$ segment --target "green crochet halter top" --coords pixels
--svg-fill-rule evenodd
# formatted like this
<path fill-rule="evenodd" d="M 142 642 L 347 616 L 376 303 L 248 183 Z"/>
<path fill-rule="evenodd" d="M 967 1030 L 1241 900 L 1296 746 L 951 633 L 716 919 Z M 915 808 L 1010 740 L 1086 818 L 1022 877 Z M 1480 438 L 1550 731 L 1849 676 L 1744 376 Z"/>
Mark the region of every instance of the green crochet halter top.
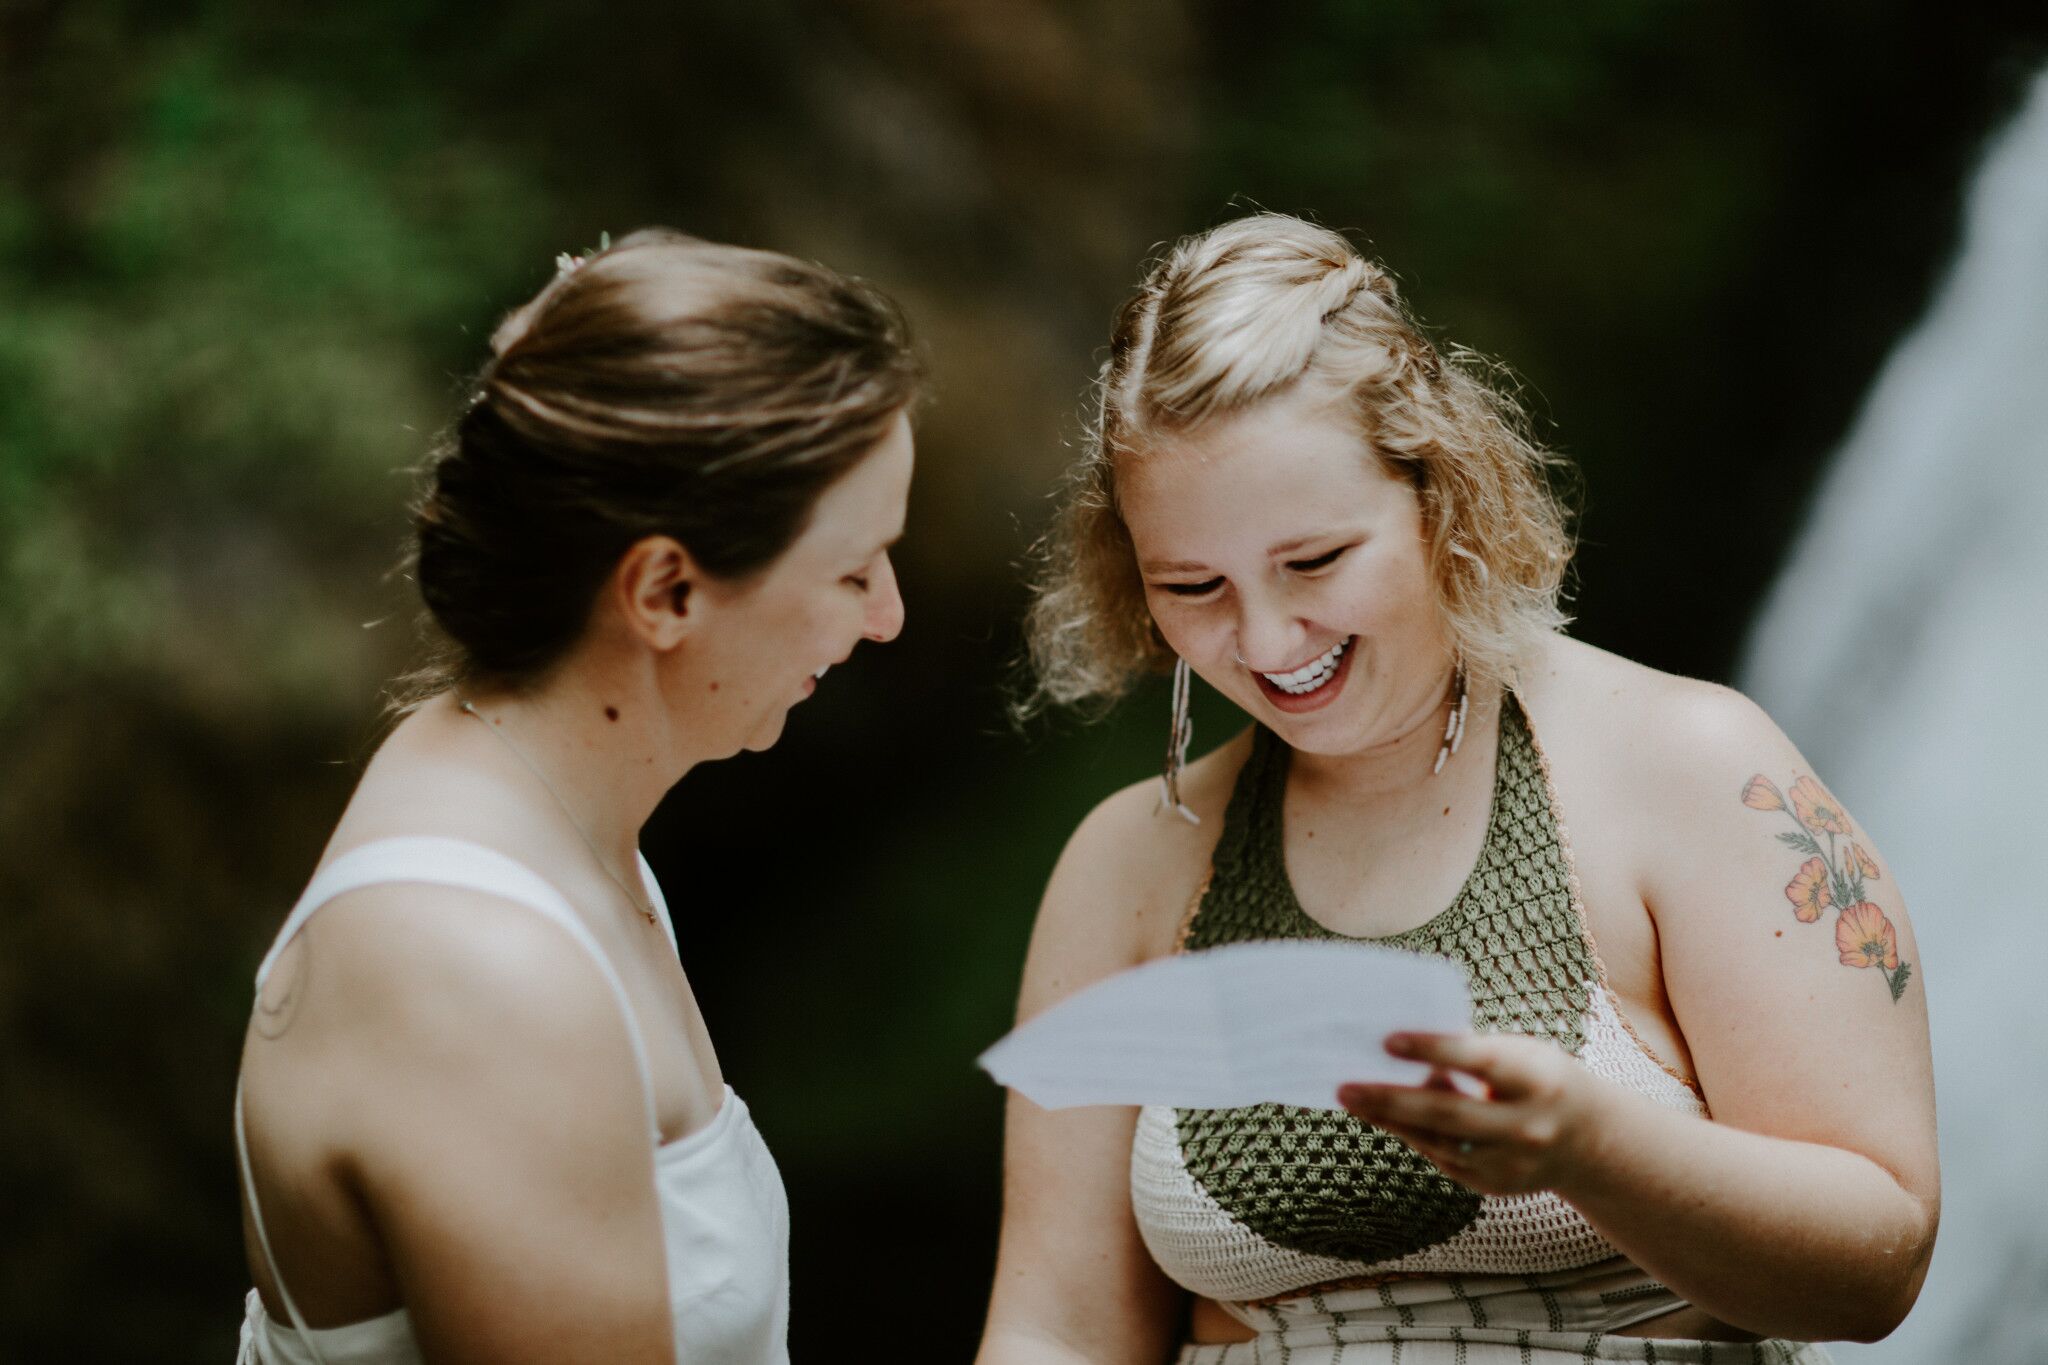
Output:
<path fill-rule="evenodd" d="M 1226 1212 L 1269 1243 L 1315 1255 L 1373 1264 L 1427 1249 L 1468 1228 L 1481 1210 L 1481 1195 L 1449 1179 L 1399 1140 L 1342 1112 L 1267 1105 L 1177 1111 L 1178 1138 L 1188 1172 Z M 1492 806 L 1483 846 L 1465 883 L 1447 908 L 1415 929 L 1366 941 L 1451 959 L 1467 971 L 1475 1030 L 1549 1036 L 1575 1055 L 1581 1051 L 1599 970 L 1574 905 L 1569 866 L 1541 758 L 1521 707 L 1511 693 L 1504 695 Z M 1207 886 L 1184 937 L 1188 950 L 1259 939 L 1345 939 L 1305 914 L 1296 898 L 1283 859 L 1283 802 L 1291 750 L 1262 726 L 1233 791 Z"/>

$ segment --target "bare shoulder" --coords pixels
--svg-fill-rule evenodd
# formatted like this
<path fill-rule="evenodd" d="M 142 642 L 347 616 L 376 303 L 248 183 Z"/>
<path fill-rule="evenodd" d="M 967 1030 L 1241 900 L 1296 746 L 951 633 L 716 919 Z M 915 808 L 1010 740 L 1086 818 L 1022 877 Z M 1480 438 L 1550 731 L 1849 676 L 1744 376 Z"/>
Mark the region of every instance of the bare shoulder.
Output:
<path fill-rule="evenodd" d="M 1772 982 L 1786 991 L 1805 988 L 1796 977 L 1811 964 L 1797 961 L 1792 977 L 1780 981 L 1763 966 L 1787 967 L 1780 945 L 1831 924 L 1834 933 L 1810 952 L 1825 964 L 1832 950 L 1844 966 L 1880 965 L 1890 993 L 1878 992 L 1879 1005 L 1898 1000 L 1912 976 L 1911 929 L 1903 899 L 1876 844 L 1772 718 L 1735 689 L 1658 672 L 1575 642 L 1559 641 L 1528 680 L 1531 716 L 1561 735 L 1566 754 L 1552 763 L 1576 785 L 1570 796 L 1596 815 L 1595 839 L 1606 854 L 1620 858 L 1662 936 L 1664 978 L 1683 1019 L 1685 998 L 1713 998 L 1721 1008 L 1752 1008 L 1754 1002 L 1730 1000 L 1725 983 L 1739 967 L 1750 983 Z M 1826 972 L 1828 989 L 1853 989 Z"/>
<path fill-rule="evenodd" d="M 592 1013 L 617 1012 L 601 970 L 568 929 L 530 907 L 479 891 L 431 884 L 391 884 L 368 887 L 338 898 L 316 916 L 325 950 L 331 954 L 338 984 L 374 1007 L 379 1027 L 440 1030 L 466 1018 L 554 1026 Z"/>
<path fill-rule="evenodd" d="M 1128 785 L 1099 802 L 1075 828 L 1054 870 L 1039 911 L 1026 977 L 1022 1012 L 1027 1014 L 1113 972 L 1171 951 L 1185 910 L 1203 884 L 1236 778 L 1251 750 L 1252 733 L 1249 729 L 1189 764 L 1179 785 L 1183 801 L 1199 820 L 1194 824 L 1164 806 L 1156 777 Z"/>
<path fill-rule="evenodd" d="M 307 1022 L 339 1027 L 353 1037 L 412 1030 L 456 1048 L 523 1029 L 564 1030 L 573 1041 L 578 1020 L 602 1026 L 619 1016 L 603 971 L 568 928 L 529 905 L 477 890 L 427 882 L 403 881 L 371 885 L 337 897 L 319 910 L 277 964 L 281 974 L 295 951 L 316 955 L 319 994 L 306 999 Z M 562 834 L 544 809 L 512 797 L 497 776 L 450 755 L 450 738 L 465 735 L 471 722 L 417 712 L 403 720 L 374 755 L 328 847 L 329 859 L 391 839 L 426 837 L 451 840 L 498 854 L 555 886 Z"/>
<path fill-rule="evenodd" d="M 1660 671 L 1580 641 L 1555 636 L 1521 672 L 1517 689 L 1552 756 L 1596 779 L 1600 787 L 1634 804 L 1649 796 L 1666 809 L 1675 799 L 1726 797 L 1728 772 L 1742 768 L 1744 776 L 1762 762 L 1803 763 L 1790 741 L 1760 706 L 1732 687 Z"/>
<path fill-rule="evenodd" d="M 647 1359 L 667 1334 L 658 1211 L 646 1181 L 653 1136 L 623 1017 L 596 963 L 564 928 L 529 907 L 466 889 L 394 882 L 347 893 L 322 908 L 292 945 L 304 955 L 302 1018 L 283 1037 L 250 1044 L 243 1070 L 252 1081 L 251 1142 L 271 1230 L 338 1265 L 377 1263 L 375 1301 L 401 1300 L 434 1359 Z M 506 1294 L 506 1285 L 544 1285 L 544 1294 Z"/>
<path fill-rule="evenodd" d="M 1149 778 L 1126 786 L 1102 800 L 1088 813 L 1071 837 L 1061 860 L 1092 882 L 1105 881 L 1134 890 L 1155 885 L 1164 876 L 1196 864 L 1204 868 L 1215 845 L 1237 775 L 1250 753 L 1253 732 L 1250 728 L 1188 764 L 1179 783 L 1181 799 L 1198 820 L 1192 823 L 1164 805 L 1159 778 Z"/>
<path fill-rule="evenodd" d="M 600 968 L 563 927 L 526 906 L 463 888 L 397 882 L 340 895 L 311 919 L 281 955 L 259 1003 L 244 1072 L 259 1094 L 268 1081 L 316 1071 L 321 1081 L 320 1127 L 347 1147 L 376 1146 L 378 1125 L 399 1120 L 416 1127 L 422 1103 L 446 1101 L 451 1122 L 460 1122 L 464 1099 L 502 1087 L 540 1095 L 555 1077 L 581 1094 L 616 1091 L 636 1105 L 638 1087 L 623 1017 Z"/>

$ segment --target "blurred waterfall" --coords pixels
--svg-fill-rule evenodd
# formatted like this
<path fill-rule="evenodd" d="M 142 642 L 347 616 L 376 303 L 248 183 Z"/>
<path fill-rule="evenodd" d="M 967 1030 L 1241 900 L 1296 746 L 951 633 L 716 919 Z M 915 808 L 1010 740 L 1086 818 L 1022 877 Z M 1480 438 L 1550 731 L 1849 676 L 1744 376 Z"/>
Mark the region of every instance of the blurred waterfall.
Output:
<path fill-rule="evenodd" d="M 2014 121 L 1992 143 L 1969 191 L 1961 249 L 1927 314 L 1890 356 L 1821 486 L 1816 503 L 1754 630 L 1741 679 L 1871 832 L 1894 869 L 1916 925 L 1933 1028 L 1944 1181 L 1944 1216 L 1932 1272 L 1915 1313 L 1886 1343 L 1833 1348 L 1841 1362 L 1990 1365 L 2048 1362 L 2048 950 L 2048 878 L 2034 880 L 2021 855 L 2048 844 L 2048 111 L 2048 71 L 2040 72 Z"/>

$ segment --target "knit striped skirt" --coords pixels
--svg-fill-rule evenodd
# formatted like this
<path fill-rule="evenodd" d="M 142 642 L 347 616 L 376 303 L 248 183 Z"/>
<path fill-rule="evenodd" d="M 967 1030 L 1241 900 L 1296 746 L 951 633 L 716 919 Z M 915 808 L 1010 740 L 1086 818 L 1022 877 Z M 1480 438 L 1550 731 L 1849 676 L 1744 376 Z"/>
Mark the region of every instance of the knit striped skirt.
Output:
<path fill-rule="evenodd" d="M 1777 1341 L 1738 1343 L 1617 1335 L 1620 1330 L 1686 1306 L 1681 1299 L 1620 1258 L 1580 1270 L 1531 1276 L 1420 1277 L 1318 1292 L 1268 1303 L 1221 1305 L 1258 1335 L 1248 1342 L 1183 1346 L 1175 1365 L 1564 1365 L 1568 1362 L 1624 1361 L 1655 1365 L 1831 1365 L 1827 1351 L 1812 1344 Z"/>

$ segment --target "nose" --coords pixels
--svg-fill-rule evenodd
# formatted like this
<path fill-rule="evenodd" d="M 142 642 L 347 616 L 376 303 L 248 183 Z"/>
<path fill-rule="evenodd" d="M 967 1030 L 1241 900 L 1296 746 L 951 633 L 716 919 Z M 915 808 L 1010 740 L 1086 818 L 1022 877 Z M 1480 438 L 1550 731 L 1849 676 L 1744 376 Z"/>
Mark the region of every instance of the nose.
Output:
<path fill-rule="evenodd" d="M 1298 666 L 1307 635 L 1303 622 L 1277 603 L 1253 602 L 1241 596 L 1237 624 L 1236 652 L 1241 662 L 1254 670 L 1276 672 Z"/>
<path fill-rule="evenodd" d="M 863 622 L 863 638 L 879 643 L 886 643 L 899 636 L 905 620 L 905 609 L 891 559 L 886 553 L 880 557 L 870 579 Z"/>

